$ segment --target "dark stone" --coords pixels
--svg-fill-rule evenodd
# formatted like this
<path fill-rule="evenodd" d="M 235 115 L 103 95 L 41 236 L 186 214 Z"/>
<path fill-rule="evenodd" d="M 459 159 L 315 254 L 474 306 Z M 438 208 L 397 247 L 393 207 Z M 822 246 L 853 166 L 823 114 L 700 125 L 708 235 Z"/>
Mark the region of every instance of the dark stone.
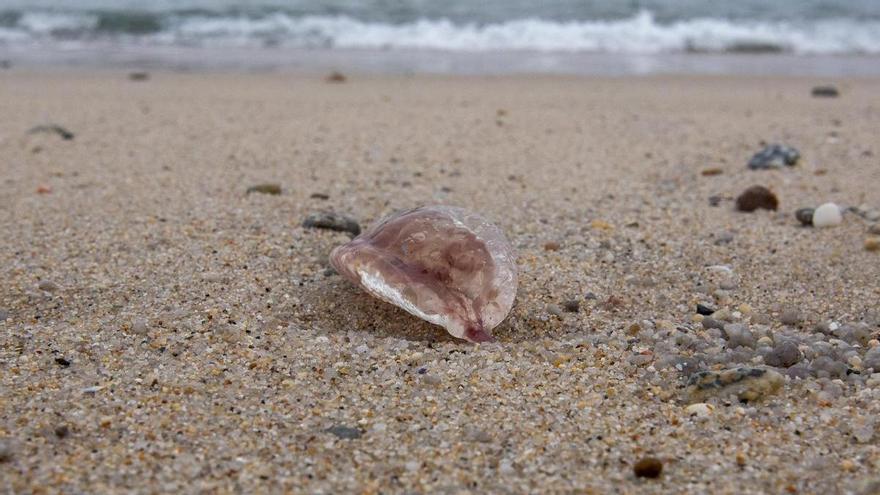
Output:
<path fill-rule="evenodd" d="M 149 80 L 150 76 L 149 72 L 139 71 L 131 72 L 128 77 L 130 81 L 145 81 Z"/>
<path fill-rule="evenodd" d="M 707 306 L 701 304 L 697 304 L 696 309 L 697 313 L 701 315 L 708 316 L 714 313 L 716 311 L 715 310 Z"/>
<path fill-rule="evenodd" d="M 575 313 L 579 312 L 580 308 L 580 301 L 573 299 L 569 300 L 563 302 L 563 307 L 564 311 L 568 312 Z"/>
<path fill-rule="evenodd" d="M 816 86 L 812 88 L 811 95 L 814 97 L 827 97 L 834 98 L 839 96 L 839 90 L 835 86 L 827 85 L 821 86 Z"/>
<path fill-rule="evenodd" d="M 66 359 L 62 357 L 57 357 L 59 358 L 55 358 L 55 363 L 63 367 L 67 367 L 70 366 L 71 362 Z"/>
<path fill-rule="evenodd" d="M 275 195 L 280 195 L 282 191 L 281 185 L 276 183 L 266 183 L 262 184 L 259 184 L 248 187 L 245 194 L 257 193 Z"/>
<path fill-rule="evenodd" d="M 713 195 L 708 198 L 709 205 L 713 207 L 715 207 L 719 206 L 723 198 L 722 197 L 717 195 Z"/>
<path fill-rule="evenodd" d="M 66 438 L 69 434 L 69 427 L 66 425 L 58 425 L 54 430 L 54 434 L 59 438 Z"/>
<path fill-rule="evenodd" d="M 801 353 L 796 344 L 789 341 L 783 341 L 775 346 L 769 354 L 763 359 L 767 365 L 782 368 L 787 368 L 792 366 L 801 360 L 802 356 Z"/>
<path fill-rule="evenodd" d="M 748 167 L 753 170 L 772 169 L 796 165 L 800 157 L 800 153 L 794 148 L 789 146 L 778 144 L 770 144 L 754 155 L 748 162 Z"/>
<path fill-rule="evenodd" d="M 652 457 L 644 457 L 634 464 L 633 470 L 636 477 L 654 479 L 659 477 L 662 473 L 663 465 L 659 459 Z"/>
<path fill-rule="evenodd" d="M 350 217 L 340 214 L 332 212 L 317 212 L 309 215 L 303 222 L 303 227 L 325 229 L 342 232 L 347 232 L 355 236 L 359 234 L 361 230 L 357 221 Z"/>
<path fill-rule="evenodd" d="M 813 215 L 815 210 L 812 208 L 801 208 L 795 211 L 795 215 L 796 219 L 804 226 L 812 226 Z"/>
<path fill-rule="evenodd" d="M 337 71 L 333 71 L 324 79 L 328 82 L 333 83 L 343 83 L 347 81 L 347 77 L 343 74 Z"/>
<path fill-rule="evenodd" d="M 363 434 L 361 430 L 356 428 L 347 427 L 347 426 L 338 425 L 329 428 L 325 431 L 332 434 L 341 439 L 345 439 L 350 440 L 359 439 Z"/>
<path fill-rule="evenodd" d="M 39 125 L 32 128 L 28 131 L 28 134 L 49 133 L 55 134 L 65 140 L 73 140 L 75 136 L 74 134 L 65 128 L 59 125 L 53 124 L 49 124 L 45 125 Z"/>
<path fill-rule="evenodd" d="M 745 212 L 752 212 L 758 209 L 777 210 L 779 203 L 777 197 L 768 189 L 762 186 L 755 185 L 747 189 L 736 198 L 736 206 L 737 210 Z"/>
<path fill-rule="evenodd" d="M 311 193 L 310 198 L 314 199 L 327 200 L 329 199 L 329 195 L 322 193 Z"/>

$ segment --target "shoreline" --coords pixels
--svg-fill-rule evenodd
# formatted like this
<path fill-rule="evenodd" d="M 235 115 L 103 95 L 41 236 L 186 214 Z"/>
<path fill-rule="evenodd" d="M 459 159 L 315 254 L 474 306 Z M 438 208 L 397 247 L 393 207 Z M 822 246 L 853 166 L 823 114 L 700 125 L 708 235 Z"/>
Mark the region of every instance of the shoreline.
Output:
<path fill-rule="evenodd" d="M 32 69 L 60 67 L 90 70 L 103 69 L 198 71 L 317 73 L 333 70 L 380 75 L 438 74 L 443 75 L 527 75 L 636 76 L 671 75 L 708 75 L 838 77 L 880 77 L 880 55 L 800 55 L 784 53 L 744 53 L 626 54 L 517 51 L 503 52 L 463 52 L 420 50 L 381 50 L 270 48 L 252 49 L 234 48 L 118 47 L 75 49 L 52 49 L 10 46 L 3 59 L 13 67 Z"/>

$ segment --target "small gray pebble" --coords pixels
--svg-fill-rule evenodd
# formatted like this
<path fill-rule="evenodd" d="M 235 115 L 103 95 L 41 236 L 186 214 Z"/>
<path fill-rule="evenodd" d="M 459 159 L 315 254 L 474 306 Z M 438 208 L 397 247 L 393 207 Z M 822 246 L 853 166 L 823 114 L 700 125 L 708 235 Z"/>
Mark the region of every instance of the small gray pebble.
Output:
<path fill-rule="evenodd" d="M 771 366 L 783 368 L 787 368 L 792 366 L 801 360 L 801 353 L 798 348 L 797 345 L 789 341 L 783 341 L 775 346 L 769 354 L 764 357 L 765 363 Z"/>
<path fill-rule="evenodd" d="M 561 317 L 563 313 L 563 310 L 558 305 L 554 304 L 549 304 L 546 308 L 547 313 L 554 316 Z"/>
<path fill-rule="evenodd" d="M 729 232 L 721 232 L 716 235 L 714 242 L 715 245 L 721 245 L 731 243 L 734 239 L 734 235 Z"/>
<path fill-rule="evenodd" d="M 707 317 L 702 320 L 702 324 L 705 329 L 717 329 L 722 330 L 724 327 L 724 323 L 709 317 Z"/>
<path fill-rule="evenodd" d="M 303 221 L 303 227 L 312 228 L 325 229 L 342 232 L 347 232 L 355 236 L 359 235 L 361 230 L 357 221 L 348 216 L 332 212 L 320 212 L 311 214 Z"/>
<path fill-rule="evenodd" d="M 813 333 L 819 333 L 825 335 L 830 335 L 832 332 L 830 326 L 830 322 L 824 321 L 825 322 L 820 322 L 816 324 L 813 328 Z"/>
<path fill-rule="evenodd" d="M 7 310 L 0 308 L 0 322 L 4 322 L 8 317 L 8 313 L 9 314 Z"/>
<path fill-rule="evenodd" d="M 811 362 L 811 370 L 813 374 L 820 378 L 844 378 L 848 368 L 846 364 L 842 362 L 833 360 L 832 358 L 825 356 L 820 356 Z"/>
<path fill-rule="evenodd" d="M 146 320 L 142 318 L 136 318 L 131 325 L 131 329 L 132 333 L 139 335 L 146 335 L 147 333 L 148 325 Z"/>
<path fill-rule="evenodd" d="M 804 226 L 812 226 L 814 210 L 813 208 L 801 208 L 795 211 L 795 215 L 796 219 Z"/>
<path fill-rule="evenodd" d="M 781 323 L 785 325 L 794 326 L 798 325 L 802 321 L 802 317 L 799 311 L 795 309 L 789 309 L 784 311 L 783 311 L 779 318 Z"/>
<path fill-rule="evenodd" d="M 778 144 L 771 144 L 766 146 L 749 160 L 748 167 L 753 170 L 780 168 L 784 166 L 792 166 L 796 165 L 800 157 L 798 150 L 789 146 Z"/>
<path fill-rule="evenodd" d="M 359 439 L 362 435 L 361 429 L 353 428 L 341 425 L 337 425 L 327 429 L 325 431 L 334 435 L 339 438 L 352 440 L 353 439 Z"/>
<path fill-rule="evenodd" d="M 863 361 L 863 366 L 866 368 L 872 368 L 876 372 L 880 372 L 880 347 L 875 347 L 868 350 L 865 354 Z"/>
<path fill-rule="evenodd" d="M 53 292 L 59 289 L 58 285 L 51 281 L 47 280 L 39 281 L 38 288 L 41 290 L 48 292 Z"/>
<path fill-rule="evenodd" d="M 728 346 L 733 349 L 741 346 L 750 348 L 754 347 L 756 340 L 749 328 L 742 324 L 727 324 L 723 326 L 724 335 L 728 342 Z"/>
<path fill-rule="evenodd" d="M 839 90 L 835 86 L 827 85 L 821 86 L 816 86 L 812 88 L 811 95 L 814 97 L 819 97 L 834 98 L 839 96 Z"/>

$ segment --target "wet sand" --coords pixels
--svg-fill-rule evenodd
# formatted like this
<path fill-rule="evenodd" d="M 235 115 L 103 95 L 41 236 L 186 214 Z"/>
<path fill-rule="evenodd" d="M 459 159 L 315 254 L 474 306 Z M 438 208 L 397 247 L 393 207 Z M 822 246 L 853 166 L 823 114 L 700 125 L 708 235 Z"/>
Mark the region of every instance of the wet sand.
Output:
<path fill-rule="evenodd" d="M 12 71 L 0 73 L 0 491 L 8 492 L 579 493 L 877 493 L 880 452 L 874 418 L 880 414 L 880 377 L 871 366 L 880 329 L 880 253 L 864 249 L 873 212 L 880 208 L 880 79 L 838 79 L 839 98 L 812 98 L 813 78 L 695 77 L 636 78 L 357 76 L 335 84 L 310 75 L 154 72 L 143 82 L 112 71 Z M 307 214 L 327 209 L 353 216 L 364 227 L 397 209 L 435 203 L 464 206 L 496 221 L 519 251 L 520 284 L 516 305 L 491 344 L 473 346 L 361 292 L 330 271 L 327 256 L 348 234 L 300 227 Z M 773 370 L 784 378 L 779 391 L 741 401 L 724 388 L 697 399 L 685 387 L 690 375 L 738 366 Z M 748 170 L 745 164 L 767 141 L 794 145 L 803 156 L 797 166 L 765 171 Z M 830 201 L 849 208 L 841 225 L 826 230 L 800 226 L 793 211 Z M 767 186 L 779 199 L 778 211 L 736 212 L 733 198 L 753 184 Z M 768 355 L 784 342 L 794 342 L 796 363 L 768 366 Z M 632 466 L 649 456 L 664 465 L 657 479 L 636 477 Z M 27 130 L 46 123 L 64 126 L 74 138 Z M 281 184 L 281 195 L 245 192 L 261 182 Z M 717 329 L 694 310 L 698 302 L 716 309 Z"/>

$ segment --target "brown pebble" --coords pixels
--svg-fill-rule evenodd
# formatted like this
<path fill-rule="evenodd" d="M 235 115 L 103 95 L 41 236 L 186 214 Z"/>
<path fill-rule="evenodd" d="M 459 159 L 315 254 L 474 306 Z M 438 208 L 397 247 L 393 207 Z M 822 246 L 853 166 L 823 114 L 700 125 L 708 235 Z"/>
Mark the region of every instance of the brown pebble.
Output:
<path fill-rule="evenodd" d="M 723 174 L 723 170 L 721 168 L 713 167 L 714 168 L 709 168 L 701 170 L 701 175 L 706 176 L 715 176 Z"/>
<path fill-rule="evenodd" d="M 880 236 L 880 224 L 872 224 L 868 229 L 868 233 L 873 235 L 877 235 Z"/>
<path fill-rule="evenodd" d="M 325 80 L 332 83 L 343 83 L 347 81 L 347 77 L 343 74 L 339 72 L 335 71 L 327 76 Z"/>
<path fill-rule="evenodd" d="M 575 313 L 579 312 L 580 308 L 580 301 L 573 299 L 569 300 L 563 302 L 563 307 L 564 311 L 569 312 Z"/>
<path fill-rule="evenodd" d="M 869 237 L 864 241 L 864 249 L 870 252 L 875 252 L 880 251 L 880 237 Z"/>
<path fill-rule="evenodd" d="M 550 241 L 544 244 L 544 249 L 548 251 L 558 251 L 561 247 L 559 243 Z"/>
<path fill-rule="evenodd" d="M 57 426 L 54 430 L 54 434 L 59 438 L 64 438 L 68 436 L 69 434 L 69 427 L 66 425 L 59 425 L 61 426 Z"/>
<path fill-rule="evenodd" d="M 745 212 L 751 212 L 758 209 L 777 210 L 779 203 L 777 197 L 768 189 L 762 186 L 751 186 L 736 198 L 736 206 L 737 210 Z"/>
<path fill-rule="evenodd" d="M 636 477 L 647 478 L 658 478 L 662 472 L 663 466 L 662 462 L 658 459 L 653 457 L 646 457 L 641 459 L 633 466 L 633 470 Z"/>
<path fill-rule="evenodd" d="M 259 184 L 248 187 L 245 194 L 257 193 L 273 195 L 280 195 L 282 191 L 281 185 L 276 183 L 266 183 L 262 184 Z"/>

